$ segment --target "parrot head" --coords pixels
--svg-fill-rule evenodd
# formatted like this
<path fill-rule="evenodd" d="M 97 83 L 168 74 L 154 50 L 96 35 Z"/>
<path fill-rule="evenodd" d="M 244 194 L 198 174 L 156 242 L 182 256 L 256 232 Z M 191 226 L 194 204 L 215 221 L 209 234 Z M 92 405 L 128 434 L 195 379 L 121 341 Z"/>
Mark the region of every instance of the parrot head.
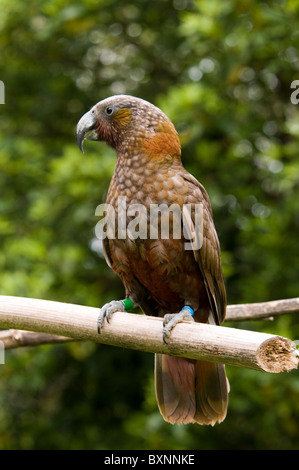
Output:
<path fill-rule="evenodd" d="M 152 156 L 165 154 L 172 155 L 180 155 L 180 144 L 178 136 L 174 126 L 169 119 L 160 109 L 148 102 L 142 99 L 127 95 L 116 95 L 100 101 L 96 104 L 86 113 L 82 116 L 77 125 L 76 132 L 77 144 L 83 153 L 83 143 L 85 139 L 96 141 L 104 141 L 118 152 L 126 153 L 137 149 L 142 152 Z"/>

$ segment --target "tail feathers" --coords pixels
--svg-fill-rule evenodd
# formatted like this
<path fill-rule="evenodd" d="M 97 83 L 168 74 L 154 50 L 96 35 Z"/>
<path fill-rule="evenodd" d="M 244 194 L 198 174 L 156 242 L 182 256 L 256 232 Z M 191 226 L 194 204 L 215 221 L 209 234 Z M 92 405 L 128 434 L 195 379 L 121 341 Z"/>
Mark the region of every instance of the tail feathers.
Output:
<path fill-rule="evenodd" d="M 194 421 L 203 424 L 208 424 L 213 425 L 217 422 L 221 422 L 226 418 L 228 402 L 229 384 L 225 372 L 225 366 L 221 364 L 201 361 L 197 361 L 195 368 L 196 383 L 195 392 L 197 405 L 194 417 Z"/>
<path fill-rule="evenodd" d="M 176 358 L 166 355 L 156 354 L 155 359 L 155 374 L 156 394 L 159 408 L 163 418 L 171 423 L 185 423 L 189 422 L 189 417 L 194 415 L 196 411 L 196 406 L 194 392 L 195 385 L 194 382 L 194 362 L 188 362 L 182 358 Z"/>
<path fill-rule="evenodd" d="M 229 389 L 225 371 L 224 365 L 220 364 L 198 361 L 158 354 L 155 357 L 155 370 L 156 394 L 159 408 L 162 415 L 165 420 L 171 423 L 184 424 L 193 423 L 213 425 L 224 420 L 227 412 L 228 393 Z"/>

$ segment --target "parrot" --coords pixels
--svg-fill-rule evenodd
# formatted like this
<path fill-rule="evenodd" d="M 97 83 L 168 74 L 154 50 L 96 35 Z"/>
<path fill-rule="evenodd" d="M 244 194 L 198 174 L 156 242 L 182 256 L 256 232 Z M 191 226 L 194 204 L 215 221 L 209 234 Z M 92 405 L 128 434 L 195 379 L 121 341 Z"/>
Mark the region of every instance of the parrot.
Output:
<path fill-rule="evenodd" d="M 150 209 L 164 204 L 168 207 L 174 204 L 180 208 L 191 207 L 189 221 L 194 232 L 196 228 L 194 207 L 202 207 L 202 227 L 201 242 L 193 244 L 186 250 L 186 240 L 191 238 L 186 231 L 179 236 L 162 237 L 161 230 L 162 217 L 157 217 L 158 235 L 150 237 L 151 218 L 147 216 L 142 219 L 147 236 L 121 236 L 117 233 L 103 238 L 103 251 L 107 264 L 121 280 L 125 289 L 125 299 L 108 302 L 100 310 L 98 321 L 99 335 L 104 321 L 108 321 L 115 311 L 129 311 L 136 307 L 140 308 L 144 314 L 163 318 L 163 339 L 167 344 L 171 339 L 171 331 L 179 322 L 186 321 L 221 325 L 225 318 L 227 299 L 221 261 L 220 245 L 207 192 L 201 183 L 184 168 L 181 158 L 181 146 L 179 136 L 171 120 L 158 107 L 143 99 L 128 95 L 114 95 L 98 102 L 79 119 L 76 129 L 77 144 L 83 153 L 83 140 L 104 142 L 116 151 L 116 163 L 105 202 L 114 209 L 115 225 L 119 224 L 120 198 L 125 199 L 128 206 L 138 204 L 146 207 L 147 215 Z M 193 423 L 212 426 L 223 421 L 227 414 L 229 386 L 224 364 L 171 356 L 166 354 L 155 354 L 155 390 L 159 411 L 166 422 L 179 425 Z M 173 215 L 169 211 L 170 226 L 174 225 Z M 126 223 L 132 219 L 126 212 Z"/>

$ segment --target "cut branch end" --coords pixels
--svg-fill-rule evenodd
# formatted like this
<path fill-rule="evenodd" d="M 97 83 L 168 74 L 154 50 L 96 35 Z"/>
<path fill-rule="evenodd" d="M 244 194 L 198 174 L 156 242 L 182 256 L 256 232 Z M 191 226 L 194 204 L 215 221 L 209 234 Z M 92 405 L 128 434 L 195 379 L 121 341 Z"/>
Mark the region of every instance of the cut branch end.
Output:
<path fill-rule="evenodd" d="M 265 341 L 261 344 L 257 352 L 257 357 L 258 363 L 262 369 L 268 372 L 274 373 L 278 373 L 291 370 L 297 368 L 299 363 L 299 353 L 296 348 L 296 345 L 290 339 L 279 336 L 276 336 Z"/>

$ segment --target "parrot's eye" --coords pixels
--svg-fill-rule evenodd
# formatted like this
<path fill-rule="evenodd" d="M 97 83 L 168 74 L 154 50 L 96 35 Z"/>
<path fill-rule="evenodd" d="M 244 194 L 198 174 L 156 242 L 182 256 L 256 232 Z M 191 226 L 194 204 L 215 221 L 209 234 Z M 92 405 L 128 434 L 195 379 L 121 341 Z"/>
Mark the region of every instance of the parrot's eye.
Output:
<path fill-rule="evenodd" d="M 114 110 L 111 106 L 109 106 L 105 108 L 105 114 L 109 116 L 111 116 Z"/>

